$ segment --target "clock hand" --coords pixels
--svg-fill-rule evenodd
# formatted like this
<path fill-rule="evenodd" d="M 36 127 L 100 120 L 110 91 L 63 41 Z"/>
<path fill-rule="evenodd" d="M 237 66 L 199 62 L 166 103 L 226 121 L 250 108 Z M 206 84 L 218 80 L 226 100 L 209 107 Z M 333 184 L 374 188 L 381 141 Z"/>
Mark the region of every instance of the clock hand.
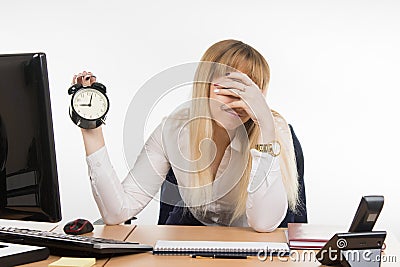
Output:
<path fill-rule="evenodd" d="M 91 107 L 92 98 L 93 94 L 92 93 L 90 100 L 88 104 L 81 104 L 78 106 L 86 106 Z"/>

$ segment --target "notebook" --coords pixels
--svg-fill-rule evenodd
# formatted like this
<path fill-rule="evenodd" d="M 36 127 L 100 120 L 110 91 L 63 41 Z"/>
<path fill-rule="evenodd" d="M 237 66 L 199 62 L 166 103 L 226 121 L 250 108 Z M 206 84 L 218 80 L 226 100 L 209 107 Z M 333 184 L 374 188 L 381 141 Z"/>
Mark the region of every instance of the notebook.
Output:
<path fill-rule="evenodd" d="M 257 256 L 259 253 L 263 255 L 277 255 L 284 256 L 289 254 L 290 250 L 287 243 L 269 242 L 238 242 L 216 241 L 178 241 L 158 240 L 155 245 L 153 250 L 153 254 L 158 255 L 191 255 L 199 253 L 211 253 L 217 255 L 222 255 L 231 254 L 238 255 Z"/>
<path fill-rule="evenodd" d="M 339 232 L 343 232 L 345 227 L 337 226 L 308 224 L 298 223 L 288 223 L 288 235 L 287 237 L 290 249 L 319 249 L 323 247 L 330 239 L 335 233 Z"/>

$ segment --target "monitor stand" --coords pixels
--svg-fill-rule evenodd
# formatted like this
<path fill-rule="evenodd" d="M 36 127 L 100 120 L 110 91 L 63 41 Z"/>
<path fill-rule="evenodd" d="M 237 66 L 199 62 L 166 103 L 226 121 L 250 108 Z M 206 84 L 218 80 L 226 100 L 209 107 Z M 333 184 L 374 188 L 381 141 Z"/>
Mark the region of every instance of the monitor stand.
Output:
<path fill-rule="evenodd" d="M 28 245 L 16 244 L 10 243 L 0 242 L 0 262 L 2 267 L 5 267 L 19 265 L 47 259 L 49 255 L 49 249 L 45 247 L 32 246 Z"/>

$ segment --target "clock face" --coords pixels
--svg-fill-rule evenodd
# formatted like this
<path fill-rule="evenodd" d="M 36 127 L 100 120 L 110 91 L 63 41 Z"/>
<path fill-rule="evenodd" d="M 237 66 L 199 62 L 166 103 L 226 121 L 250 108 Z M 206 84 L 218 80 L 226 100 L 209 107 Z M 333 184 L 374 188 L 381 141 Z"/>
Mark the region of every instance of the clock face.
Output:
<path fill-rule="evenodd" d="M 75 93 L 73 97 L 72 104 L 74 109 L 78 115 L 85 119 L 91 120 L 95 120 L 100 118 L 104 116 L 107 112 L 109 103 L 107 97 L 103 94 L 97 90 L 92 88 L 85 88 L 87 89 L 82 89 Z"/>

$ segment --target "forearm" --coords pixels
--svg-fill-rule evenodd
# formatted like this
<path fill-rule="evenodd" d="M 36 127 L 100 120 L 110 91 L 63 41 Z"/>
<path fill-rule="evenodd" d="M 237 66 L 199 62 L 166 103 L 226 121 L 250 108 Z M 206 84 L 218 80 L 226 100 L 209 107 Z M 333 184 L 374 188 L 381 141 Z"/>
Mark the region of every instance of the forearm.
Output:
<path fill-rule="evenodd" d="M 271 111 L 267 106 L 265 112 L 263 112 L 262 121 L 261 118 L 258 122 L 257 126 L 259 127 L 260 133 L 259 137 L 257 141 L 258 144 L 264 144 L 269 143 L 276 140 L 275 126 L 273 117 Z"/>
<path fill-rule="evenodd" d="M 86 153 L 86 157 L 92 154 L 97 151 L 105 145 L 104 137 L 103 136 L 102 127 L 99 127 L 95 129 L 81 129 L 82 134 Z"/>
<path fill-rule="evenodd" d="M 149 138 L 138 156 L 134 165 L 122 183 L 117 176 L 105 147 L 101 132 L 96 132 L 100 136 L 84 135 L 85 140 L 90 143 L 88 147 L 87 153 L 96 150 L 87 157 L 87 161 L 91 180 L 92 190 L 97 204 L 104 220 L 108 224 L 118 224 L 138 214 L 158 192 L 170 167 L 169 163 L 163 152 L 163 148 L 160 144 L 162 126 L 158 126 Z M 103 140 L 103 144 L 97 141 Z"/>
<path fill-rule="evenodd" d="M 246 208 L 246 212 L 248 223 L 253 229 L 259 232 L 269 232 L 276 229 L 284 218 L 288 207 L 286 191 L 285 190 L 282 179 L 279 162 L 279 157 L 273 157 L 268 154 L 252 150 L 253 164 L 248 191 L 248 196 Z"/>
<path fill-rule="evenodd" d="M 118 224 L 134 216 L 142 210 L 145 205 L 149 200 L 147 197 L 143 198 L 144 193 L 138 192 L 134 193 L 141 190 L 129 190 L 130 194 L 127 193 L 127 188 L 134 187 L 134 184 L 130 183 L 126 184 L 124 189 L 112 165 L 107 152 L 106 147 L 104 147 L 87 157 L 87 160 L 93 195 L 103 219 L 106 224 Z"/>
<path fill-rule="evenodd" d="M 85 147 L 93 195 L 103 219 L 106 224 L 118 224 L 134 216 L 142 210 L 147 200 L 137 199 L 132 195 L 127 194 L 123 186 L 112 165 L 107 152 L 101 127 L 94 129 L 81 129 Z"/>

